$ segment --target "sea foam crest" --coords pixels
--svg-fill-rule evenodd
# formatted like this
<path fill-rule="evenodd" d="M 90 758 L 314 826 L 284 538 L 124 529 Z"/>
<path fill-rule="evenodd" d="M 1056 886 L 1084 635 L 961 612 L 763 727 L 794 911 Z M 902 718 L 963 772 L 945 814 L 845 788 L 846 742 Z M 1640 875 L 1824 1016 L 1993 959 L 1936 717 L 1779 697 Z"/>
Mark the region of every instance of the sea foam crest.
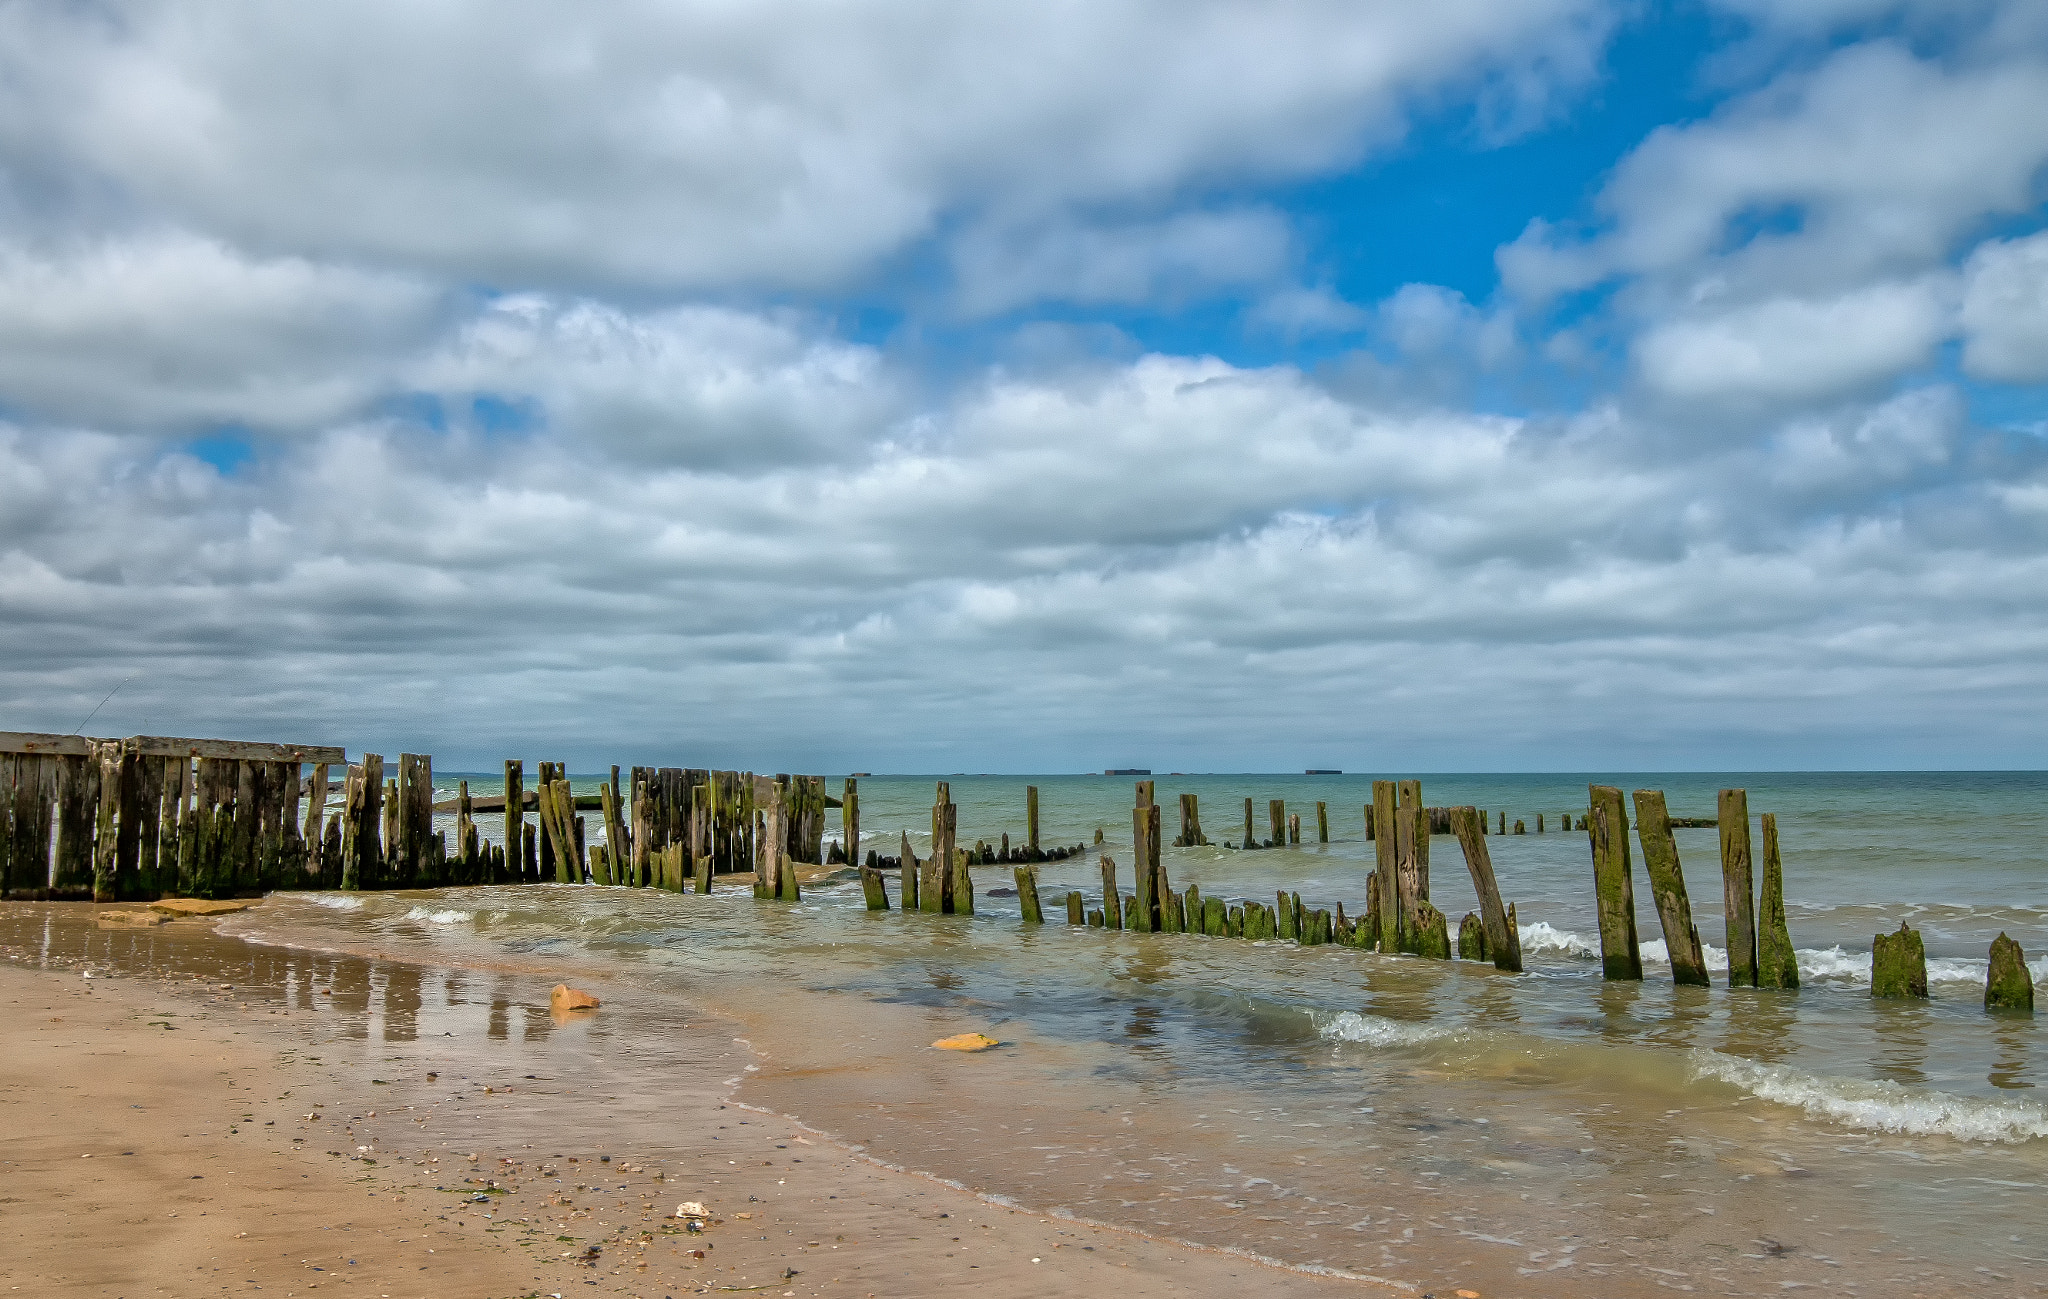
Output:
<path fill-rule="evenodd" d="M 1377 1016 L 1345 1011 L 1332 1014 L 1316 1014 L 1315 1021 L 1318 1033 L 1326 1040 L 1359 1043 L 1380 1047 L 1411 1046 L 1451 1037 L 1457 1029 L 1406 1023 Z"/>
<path fill-rule="evenodd" d="M 415 906 L 407 912 L 406 919 L 423 920 L 431 924 L 442 925 L 451 925 L 463 923 L 471 919 L 474 913 L 457 910 L 436 910 L 423 906 Z"/>
<path fill-rule="evenodd" d="M 1706 1050 L 1693 1052 L 1693 1077 L 1726 1082 L 1762 1099 L 1803 1109 L 1809 1116 L 1860 1129 L 1906 1135 L 1943 1135 L 1964 1141 L 2014 1143 L 2048 1136 L 2048 1109 L 2036 1102 L 1959 1096 L 1931 1089 L 1911 1089 L 1897 1083 L 1824 1077 L 1782 1065 L 1760 1063 Z"/>
<path fill-rule="evenodd" d="M 315 894 L 309 899 L 317 906 L 340 910 L 355 910 L 363 907 L 363 901 L 360 897 L 343 894 L 323 894 Z"/>
<path fill-rule="evenodd" d="M 1524 954 L 1552 953 L 1578 957 L 1596 957 L 1599 950 L 1574 931 L 1560 931 L 1545 921 L 1519 926 L 1520 945 Z"/>

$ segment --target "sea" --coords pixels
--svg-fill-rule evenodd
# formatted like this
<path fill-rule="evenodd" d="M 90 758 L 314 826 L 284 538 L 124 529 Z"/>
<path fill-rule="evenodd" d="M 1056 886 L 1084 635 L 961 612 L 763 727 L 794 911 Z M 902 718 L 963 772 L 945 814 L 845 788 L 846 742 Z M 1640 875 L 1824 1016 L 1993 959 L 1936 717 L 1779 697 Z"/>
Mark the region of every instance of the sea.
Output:
<path fill-rule="evenodd" d="M 1072 888 L 1098 901 L 1103 854 L 1130 885 L 1134 776 L 862 776 L 862 851 L 928 853 L 935 781 L 948 782 L 963 844 L 1025 839 L 1026 785 L 1039 788 L 1042 844 L 1087 845 L 1080 855 L 1039 867 L 1048 923 L 1022 924 L 1010 866 L 976 867 L 973 916 L 869 911 L 847 873 L 783 904 L 730 885 L 705 896 L 558 884 L 371 894 L 289 893 L 222 924 L 253 943 L 377 954 L 441 973 L 409 979 L 403 1031 L 548 1035 L 552 1021 L 492 1010 L 503 968 L 591 970 L 683 1023 L 699 1008 L 732 1022 L 751 1062 L 737 1077 L 735 1099 L 793 1117 L 881 1162 L 1008 1204 L 1255 1257 L 1289 1268 L 1376 1279 L 1424 1293 L 1454 1272 L 1482 1294 L 1586 1295 L 1671 1290 L 1727 1294 L 2048 1294 L 2048 1043 L 2038 1018 L 1983 1008 L 1987 945 L 2002 932 L 2021 943 L 2037 981 L 2048 977 L 2048 772 L 1610 773 L 1421 776 L 1425 803 L 1476 806 L 1527 830 L 1486 839 L 1503 897 L 1516 905 L 1526 970 L 1277 942 L 1069 927 L 1055 901 Z M 1718 789 L 1744 787 L 1752 815 L 1775 813 L 1782 842 L 1787 917 L 1803 984 L 1797 991 L 1728 988 L 1716 830 L 1675 831 L 1713 987 L 1674 987 L 1638 846 L 1634 851 L 1642 981 L 1602 979 L 1588 836 L 1559 826 L 1584 814 L 1590 783 L 1664 790 L 1672 816 L 1713 817 Z M 1375 848 L 1363 833 L 1370 775 L 1158 775 L 1166 839 L 1178 832 L 1178 794 L 1196 794 L 1210 846 L 1162 850 L 1172 887 L 1271 904 L 1278 890 L 1362 915 Z M 1870 997 L 1871 938 L 1905 922 L 1925 937 L 1930 997 L 1906 1002 Z M 1455 837 L 1431 843 L 1431 900 L 1456 925 L 1478 903 Z M 1246 797 L 1264 836 L 1269 799 L 1302 816 L 1303 844 L 1238 851 Z M 1003 1043 L 975 1057 L 930 1050 L 935 1039 L 973 1030 Z M 497 776 L 468 774 L 472 794 L 498 792 Z M 1325 806 L 1331 839 L 1316 842 L 1317 804 Z M 444 798 L 464 773 L 439 773 Z"/>

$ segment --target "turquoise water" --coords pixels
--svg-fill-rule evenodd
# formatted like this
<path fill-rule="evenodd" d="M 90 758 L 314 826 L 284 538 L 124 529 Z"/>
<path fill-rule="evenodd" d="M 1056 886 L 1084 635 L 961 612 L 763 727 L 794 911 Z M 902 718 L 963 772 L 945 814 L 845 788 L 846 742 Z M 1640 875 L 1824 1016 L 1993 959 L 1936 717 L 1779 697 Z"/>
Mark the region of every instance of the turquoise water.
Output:
<path fill-rule="evenodd" d="M 532 886 L 378 895 L 286 895 L 230 925 L 262 941 L 408 952 L 453 965 L 518 961 L 594 964 L 610 977 L 734 1015 L 759 1057 L 740 1097 L 802 1117 L 883 1159 L 1017 1202 L 1312 1267 L 1430 1285 L 1447 1257 L 1500 1293 L 1567 1294 L 1672 1286 L 1761 1295 L 1807 1284 L 1844 1292 L 2042 1293 L 2048 1273 L 2037 1205 L 2048 1182 L 2048 1122 L 2037 1021 L 1981 1009 L 1985 945 L 2002 930 L 2022 943 L 2041 978 L 2048 944 L 2047 777 L 2037 773 L 1423 776 L 1425 802 L 1479 805 L 1532 831 L 1488 839 L 1495 872 L 1522 925 L 1527 972 L 1279 943 L 1022 926 L 1006 866 L 978 868 L 975 917 L 867 913 L 850 880 L 811 886 L 800 905 L 756 902 L 743 887 L 700 898 L 596 887 Z M 1621 985 L 1600 979 L 1587 838 L 1555 830 L 1560 813 L 1581 814 L 1589 782 L 1666 790 L 1674 816 L 1712 816 L 1718 788 L 1746 787 L 1752 814 L 1776 813 L 1783 840 L 1788 918 L 1806 986 L 1791 992 L 1672 987 L 1636 855 L 1645 981 Z M 1328 804 L 1333 841 L 1275 850 L 1165 849 L 1174 886 L 1270 901 L 1278 888 L 1359 913 L 1373 845 L 1362 836 L 1369 777 L 1156 776 L 1168 839 L 1177 832 L 1177 794 L 1197 793 L 1210 839 L 1236 839 L 1249 796 L 1264 835 L 1267 799 L 1284 798 L 1313 840 L 1317 799 Z M 963 842 L 1023 837 L 1025 784 L 1039 786 L 1043 843 L 1091 842 L 1098 827 L 1129 888 L 1131 778 L 948 776 Z M 934 776 L 861 779 L 863 849 L 926 851 Z M 1868 997 L 1869 939 L 1906 919 L 1926 935 L 1932 999 L 1885 1003 Z M 1717 837 L 1708 829 L 1677 831 L 1698 929 L 1712 956 L 1722 947 Z M 1454 921 L 1476 903 L 1455 839 L 1438 835 L 1432 844 L 1432 898 Z M 927 1042 L 972 1028 L 1008 1044 L 968 1070 L 933 1063 Z M 1097 852 L 1041 867 L 1041 891 L 1100 893 Z"/>

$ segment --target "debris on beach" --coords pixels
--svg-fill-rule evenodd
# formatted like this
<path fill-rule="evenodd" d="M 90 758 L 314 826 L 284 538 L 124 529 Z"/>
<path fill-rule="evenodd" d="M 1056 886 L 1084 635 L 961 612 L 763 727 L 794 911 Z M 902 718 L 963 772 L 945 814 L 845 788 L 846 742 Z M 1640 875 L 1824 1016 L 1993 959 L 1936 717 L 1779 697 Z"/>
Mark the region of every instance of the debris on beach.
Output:
<path fill-rule="evenodd" d="M 550 1005 L 553 1011 L 596 1009 L 601 1005 L 600 999 L 587 992 L 571 988 L 565 984 L 558 984 L 551 990 Z"/>
<path fill-rule="evenodd" d="M 947 1050 L 967 1052 L 979 1052 L 1001 1045 L 998 1041 L 978 1032 L 971 1032 L 957 1035 L 939 1040 L 932 1044 L 935 1048 Z"/>
<path fill-rule="evenodd" d="M 152 910 L 103 910 L 96 913 L 95 918 L 100 927 L 154 926 L 166 923 L 170 917 Z"/>

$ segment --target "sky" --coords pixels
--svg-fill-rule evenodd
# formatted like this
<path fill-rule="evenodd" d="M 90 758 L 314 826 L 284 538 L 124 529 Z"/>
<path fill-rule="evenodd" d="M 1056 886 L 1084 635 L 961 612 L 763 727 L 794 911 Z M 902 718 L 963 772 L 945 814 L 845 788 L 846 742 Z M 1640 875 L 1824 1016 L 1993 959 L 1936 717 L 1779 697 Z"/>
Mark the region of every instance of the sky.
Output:
<path fill-rule="evenodd" d="M 1011 7 L 927 0 L 358 1 L 347 6 L 34 0 L 0 7 L 0 729 L 221 736 L 433 753 L 440 768 L 494 769 L 503 757 L 830 772 L 1728 770 L 2048 767 L 2048 7 L 2037 0 L 1053 0 Z"/>

